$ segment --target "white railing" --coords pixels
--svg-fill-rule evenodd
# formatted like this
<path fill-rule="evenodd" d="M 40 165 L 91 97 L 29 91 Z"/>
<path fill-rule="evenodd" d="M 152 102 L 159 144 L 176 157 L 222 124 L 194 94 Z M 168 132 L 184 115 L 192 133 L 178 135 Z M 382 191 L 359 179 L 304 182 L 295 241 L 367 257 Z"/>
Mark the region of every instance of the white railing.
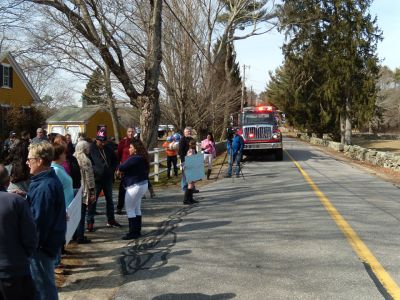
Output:
<path fill-rule="evenodd" d="M 154 155 L 154 159 L 151 163 L 150 161 L 150 166 L 154 166 L 154 171 L 149 174 L 149 178 L 150 177 L 154 176 L 154 180 L 155 182 L 159 182 L 159 175 L 165 172 L 167 172 L 167 168 L 162 168 L 161 169 L 160 164 L 167 161 L 166 157 L 161 159 L 160 157 L 160 153 L 167 151 L 163 148 L 154 148 L 153 150 L 149 151 L 149 155 Z M 197 143 L 196 148 L 199 153 L 201 150 L 201 143 Z M 178 162 L 178 167 L 182 167 L 181 166 L 180 158 Z M 178 157 L 179 159 L 179 154 Z"/>

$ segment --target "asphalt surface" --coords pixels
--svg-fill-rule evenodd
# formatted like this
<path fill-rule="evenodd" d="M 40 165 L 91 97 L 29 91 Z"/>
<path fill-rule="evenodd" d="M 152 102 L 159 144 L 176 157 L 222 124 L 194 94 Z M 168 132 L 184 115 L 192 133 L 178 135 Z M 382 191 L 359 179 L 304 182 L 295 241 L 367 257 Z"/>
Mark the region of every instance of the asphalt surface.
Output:
<path fill-rule="evenodd" d="M 243 169 L 244 178 L 220 179 L 202 188 L 199 196 L 201 204 L 189 207 L 184 206 L 169 216 L 157 230 L 125 248 L 123 255 L 119 259 L 125 282 L 117 289 L 114 299 L 127 299 L 322 299 L 392 299 L 366 263 L 361 260 L 288 155 L 294 158 L 358 235 L 395 282 L 400 283 L 399 264 L 400 239 L 397 232 L 400 222 L 399 188 L 352 165 L 337 160 L 308 145 L 296 140 L 286 139 L 284 145 L 286 152 L 283 161 L 277 162 L 271 157 L 253 159 L 246 162 Z M 177 191 L 176 197 L 182 197 Z"/>

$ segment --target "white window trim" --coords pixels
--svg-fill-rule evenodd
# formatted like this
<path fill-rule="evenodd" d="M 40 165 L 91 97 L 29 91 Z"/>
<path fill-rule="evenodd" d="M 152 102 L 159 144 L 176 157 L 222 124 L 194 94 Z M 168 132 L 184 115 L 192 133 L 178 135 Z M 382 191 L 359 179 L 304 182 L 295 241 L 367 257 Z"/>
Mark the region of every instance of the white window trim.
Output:
<path fill-rule="evenodd" d="M 1 82 L 1 86 L 2 88 L 11 89 L 10 84 L 10 70 L 11 66 L 10 64 L 6 64 L 2 63 L 1 65 L 3 66 L 3 82 Z M 8 81 L 8 85 L 4 85 L 5 76 L 4 71 L 6 67 L 8 70 L 8 77 L 7 75 Z"/>

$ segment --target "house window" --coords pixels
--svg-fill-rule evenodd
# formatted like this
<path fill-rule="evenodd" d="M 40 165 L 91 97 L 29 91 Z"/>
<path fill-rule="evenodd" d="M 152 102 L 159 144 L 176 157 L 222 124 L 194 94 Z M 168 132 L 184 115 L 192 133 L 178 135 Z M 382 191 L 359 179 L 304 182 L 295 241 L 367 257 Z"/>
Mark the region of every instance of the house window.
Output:
<path fill-rule="evenodd" d="M 10 73 L 11 75 L 10 69 L 11 68 L 3 65 L 3 81 L 2 86 L 11 87 L 10 78 Z"/>
<path fill-rule="evenodd" d="M 1 87 L 5 87 L 12 88 L 12 73 L 13 69 L 8 65 L 0 65 L 0 85 Z"/>

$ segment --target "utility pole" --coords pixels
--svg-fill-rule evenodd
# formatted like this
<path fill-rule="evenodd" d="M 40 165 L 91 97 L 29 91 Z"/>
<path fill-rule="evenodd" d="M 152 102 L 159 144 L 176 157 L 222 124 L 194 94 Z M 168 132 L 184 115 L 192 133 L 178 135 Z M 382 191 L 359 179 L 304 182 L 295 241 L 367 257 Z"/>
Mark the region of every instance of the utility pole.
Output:
<path fill-rule="evenodd" d="M 253 92 L 252 87 L 251 85 L 250 98 L 250 106 L 253 106 L 253 102 L 252 98 Z"/>
<path fill-rule="evenodd" d="M 246 79 L 245 75 L 246 65 L 243 65 L 243 72 L 242 89 L 241 106 L 241 112 L 243 111 L 246 94 L 245 91 L 245 77 Z M 250 68 L 250 66 L 246 66 L 249 68 Z"/>

